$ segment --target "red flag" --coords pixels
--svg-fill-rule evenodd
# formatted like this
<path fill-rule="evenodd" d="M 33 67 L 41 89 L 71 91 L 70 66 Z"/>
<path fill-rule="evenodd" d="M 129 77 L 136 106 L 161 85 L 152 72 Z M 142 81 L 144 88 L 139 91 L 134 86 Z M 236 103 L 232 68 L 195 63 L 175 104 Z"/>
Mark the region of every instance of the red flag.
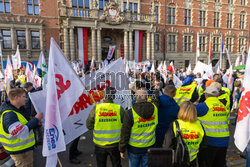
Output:
<path fill-rule="evenodd" d="M 174 75 L 175 73 L 175 71 L 174 66 L 172 61 L 168 67 L 168 70 L 172 72 Z"/>

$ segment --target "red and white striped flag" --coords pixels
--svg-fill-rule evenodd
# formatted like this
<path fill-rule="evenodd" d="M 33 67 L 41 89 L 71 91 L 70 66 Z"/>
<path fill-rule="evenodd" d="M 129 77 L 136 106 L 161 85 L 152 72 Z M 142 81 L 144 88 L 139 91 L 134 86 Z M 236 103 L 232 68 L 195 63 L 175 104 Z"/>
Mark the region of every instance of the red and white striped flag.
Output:
<path fill-rule="evenodd" d="M 93 57 L 91 63 L 90 68 L 90 70 L 91 72 L 94 67 L 94 59 Z"/>
<path fill-rule="evenodd" d="M 138 31 L 137 29 L 135 32 L 135 52 L 134 54 L 136 63 L 137 62 L 142 62 L 142 55 L 143 39 L 143 31 L 141 30 Z"/>
<path fill-rule="evenodd" d="M 78 52 L 80 63 L 84 68 L 87 63 L 88 65 L 88 32 L 87 28 L 80 28 L 76 29 L 78 30 Z"/>

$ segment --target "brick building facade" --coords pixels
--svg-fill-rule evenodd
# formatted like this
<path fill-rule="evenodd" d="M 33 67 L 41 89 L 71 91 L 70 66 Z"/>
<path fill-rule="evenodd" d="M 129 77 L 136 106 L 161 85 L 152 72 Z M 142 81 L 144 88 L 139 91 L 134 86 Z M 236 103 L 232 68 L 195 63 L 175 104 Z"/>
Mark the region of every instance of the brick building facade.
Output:
<path fill-rule="evenodd" d="M 213 46 L 212 59 L 214 64 L 218 60 L 220 53 L 221 36 L 223 40 L 224 48 L 228 48 L 232 60 L 234 61 L 239 54 L 240 56 L 243 44 L 246 52 L 249 42 L 250 4 L 249 0 L 159 0 L 155 1 L 151 0 L 59 0 L 0 0 L 0 29 L 3 35 L 3 49 L 4 61 L 7 55 L 14 54 L 18 43 L 23 60 L 37 61 L 41 51 L 48 55 L 50 36 L 55 39 L 64 51 L 66 56 L 72 61 L 79 60 L 79 49 L 78 28 L 86 28 L 88 40 L 87 44 L 89 61 L 93 56 L 98 63 L 106 57 L 110 45 L 116 45 L 114 56 L 116 58 L 123 56 L 130 60 L 134 60 L 134 35 L 136 30 L 143 30 L 143 60 L 165 60 L 168 62 L 173 60 L 177 68 L 187 66 L 190 62 L 194 68 L 196 47 L 197 33 L 200 35 L 200 55 L 199 60 L 207 62 L 210 35 L 214 43 Z M 109 11 L 110 7 L 117 12 L 114 18 L 111 19 Z M 223 67 L 226 67 L 226 57 L 224 52 Z"/>

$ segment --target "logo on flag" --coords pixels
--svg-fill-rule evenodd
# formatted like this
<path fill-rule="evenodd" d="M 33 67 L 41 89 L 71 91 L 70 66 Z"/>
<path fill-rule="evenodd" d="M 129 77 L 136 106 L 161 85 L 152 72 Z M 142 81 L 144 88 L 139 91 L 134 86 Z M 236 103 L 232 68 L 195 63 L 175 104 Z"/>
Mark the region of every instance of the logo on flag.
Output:
<path fill-rule="evenodd" d="M 48 150 L 51 150 L 56 148 L 56 142 L 58 141 L 59 137 L 59 131 L 56 125 L 53 125 L 53 128 L 47 129 L 46 130 L 46 134 L 47 142 Z"/>

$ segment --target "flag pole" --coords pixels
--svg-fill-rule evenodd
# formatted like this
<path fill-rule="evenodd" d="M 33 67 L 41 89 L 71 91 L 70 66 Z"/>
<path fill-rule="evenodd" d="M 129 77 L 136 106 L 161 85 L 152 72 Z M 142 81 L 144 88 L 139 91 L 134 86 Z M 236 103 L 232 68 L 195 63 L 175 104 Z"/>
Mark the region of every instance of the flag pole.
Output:
<path fill-rule="evenodd" d="M 60 167 L 62 167 L 62 164 L 58 156 L 57 155 L 57 160 L 59 164 Z"/>

